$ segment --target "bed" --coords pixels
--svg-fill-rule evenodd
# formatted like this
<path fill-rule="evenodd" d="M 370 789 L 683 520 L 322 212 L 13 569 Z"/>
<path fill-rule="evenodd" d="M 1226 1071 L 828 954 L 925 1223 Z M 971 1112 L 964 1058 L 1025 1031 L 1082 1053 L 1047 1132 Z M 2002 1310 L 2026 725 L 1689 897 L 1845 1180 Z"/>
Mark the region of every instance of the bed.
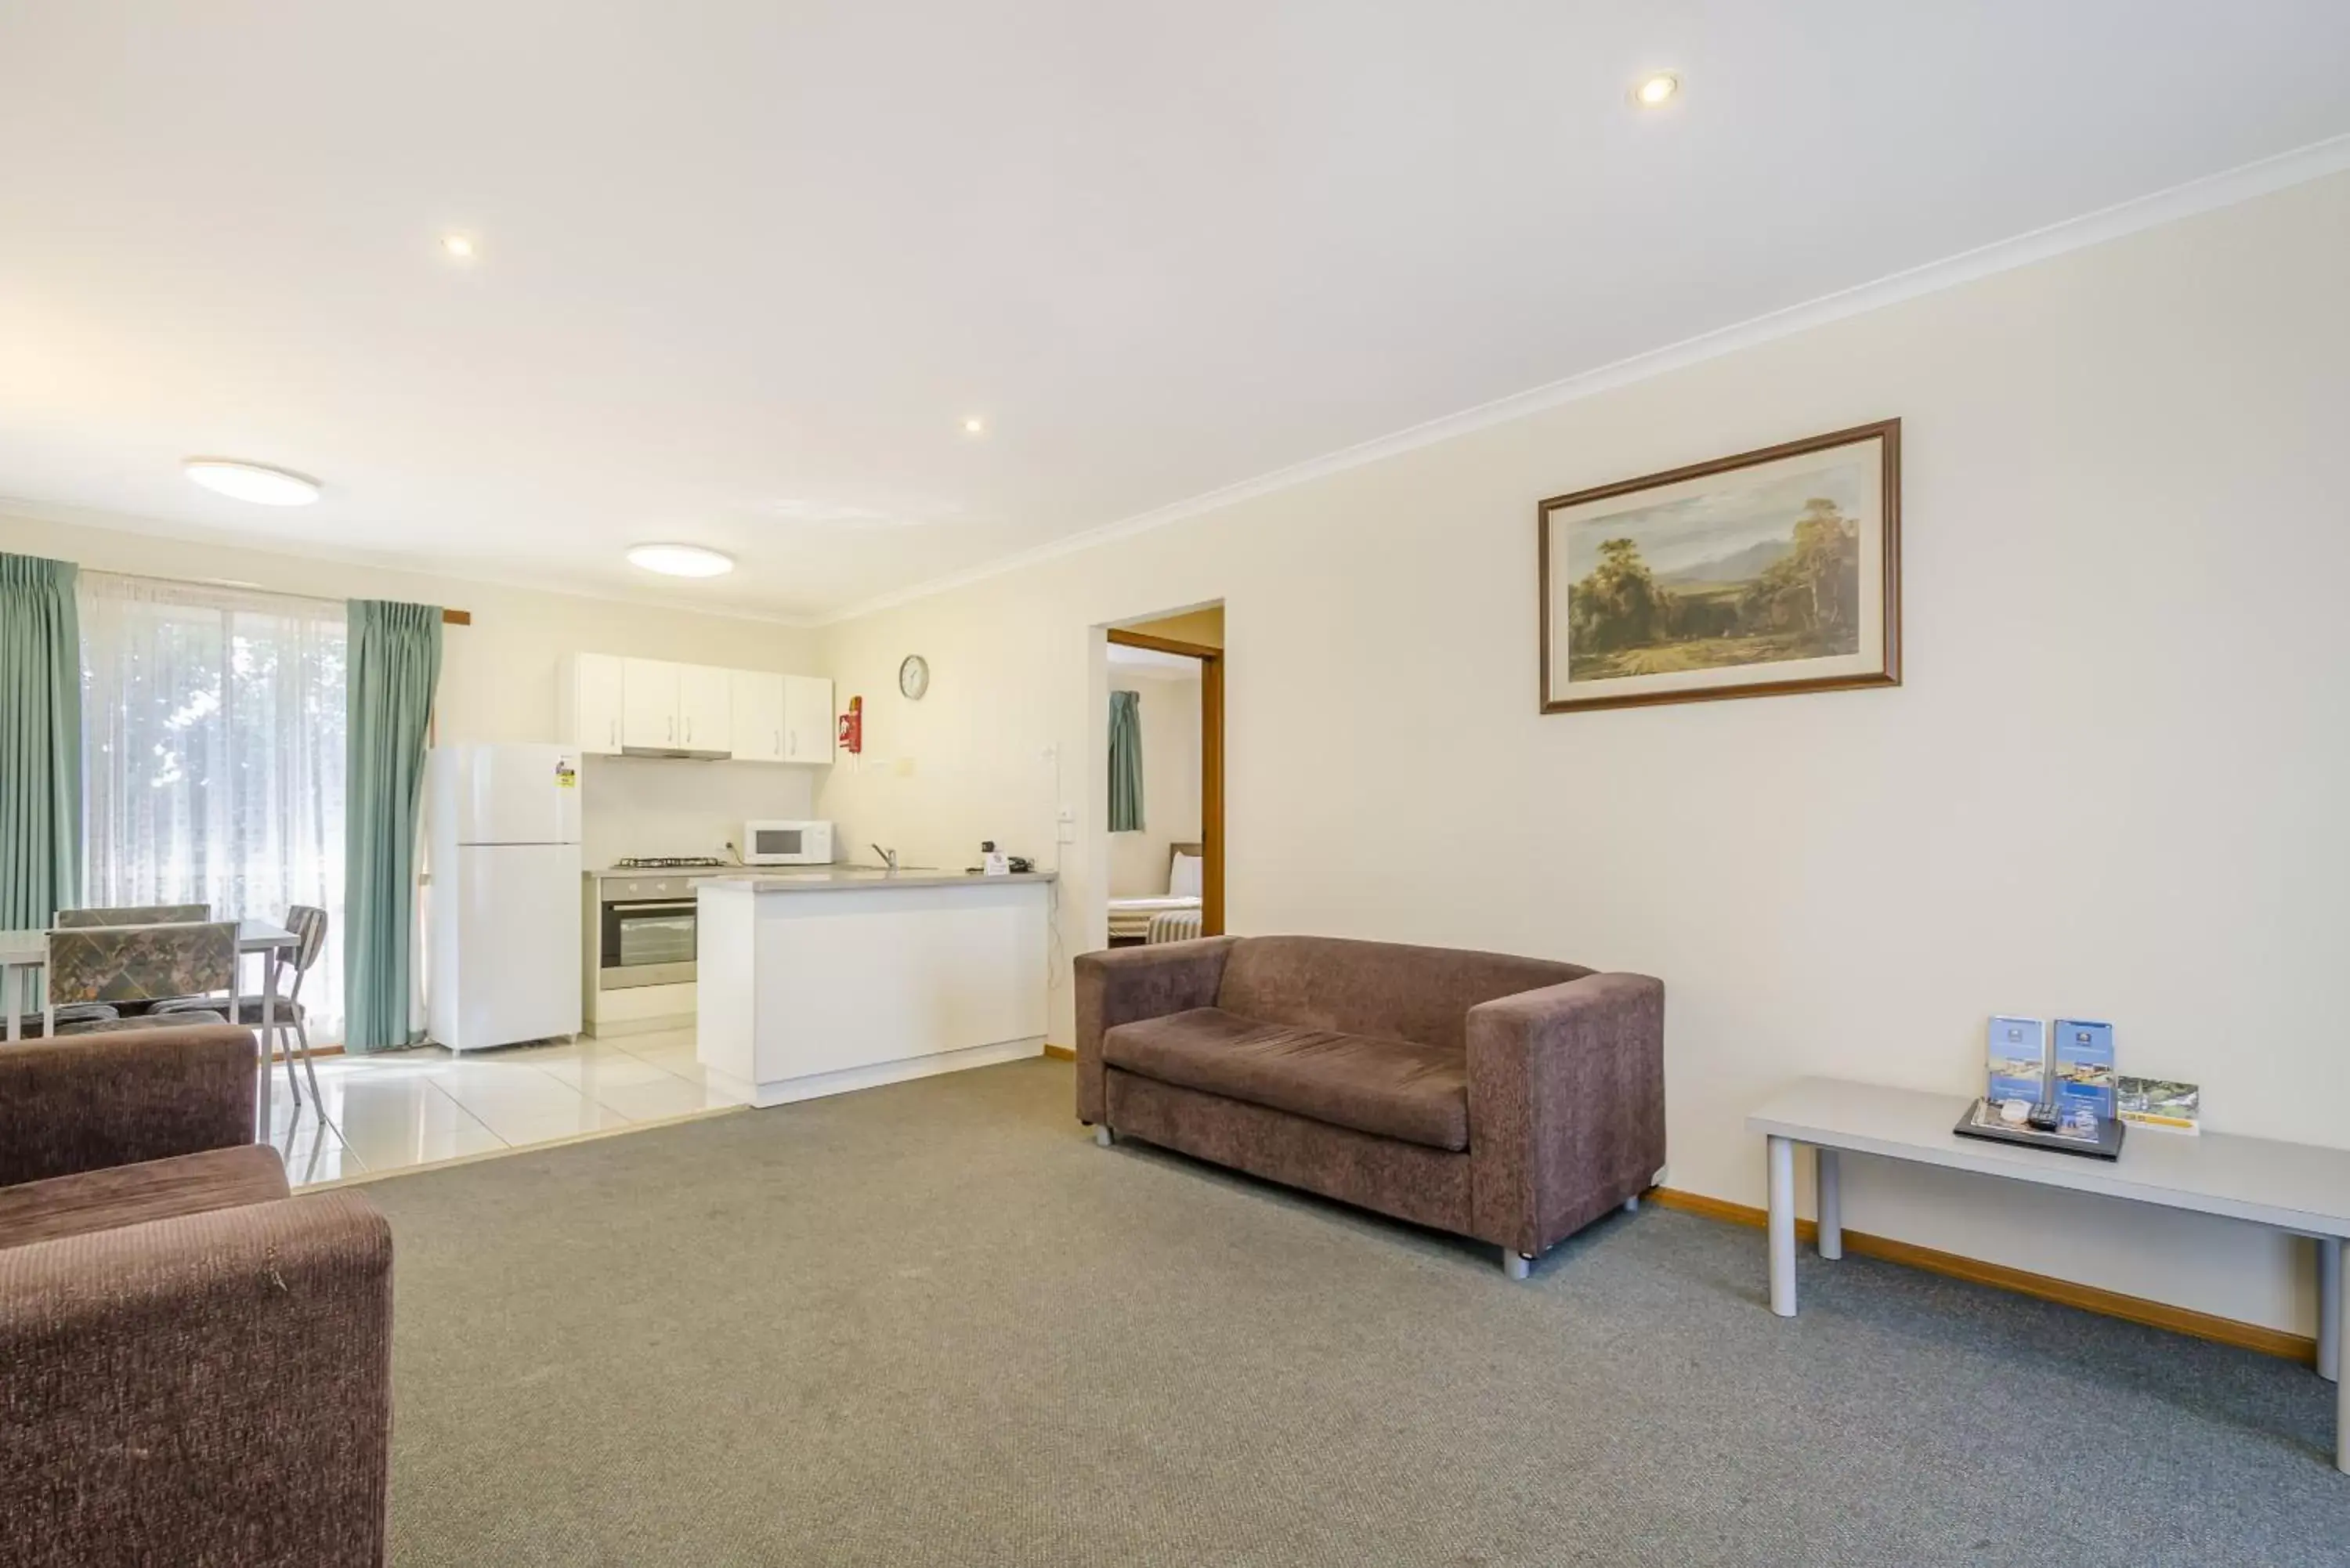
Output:
<path fill-rule="evenodd" d="M 1180 917 L 1190 916 L 1190 934 L 1197 935 L 1197 919 L 1201 909 L 1201 872 L 1205 846 L 1199 843 L 1178 843 L 1171 845 L 1167 894 L 1108 899 L 1108 936 L 1111 946 L 1139 945 L 1150 940 L 1154 919 L 1163 916 L 1175 918 L 1159 922 L 1163 929 L 1182 929 L 1186 924 Z M 1165 935 L 1157 940 L 1178 940 Z"/>

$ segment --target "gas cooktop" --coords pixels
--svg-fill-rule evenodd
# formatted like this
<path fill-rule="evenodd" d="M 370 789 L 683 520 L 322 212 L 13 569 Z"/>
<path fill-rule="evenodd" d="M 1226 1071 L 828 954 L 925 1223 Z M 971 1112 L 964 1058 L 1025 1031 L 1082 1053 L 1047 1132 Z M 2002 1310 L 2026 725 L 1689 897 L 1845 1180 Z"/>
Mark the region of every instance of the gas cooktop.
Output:
<path fill-rule="evenodd" d="M 614 862 L 612 868 L 617 870 L 712 868 L 723 867 L 727 863 L 715 857 L 624 857 Z"/>

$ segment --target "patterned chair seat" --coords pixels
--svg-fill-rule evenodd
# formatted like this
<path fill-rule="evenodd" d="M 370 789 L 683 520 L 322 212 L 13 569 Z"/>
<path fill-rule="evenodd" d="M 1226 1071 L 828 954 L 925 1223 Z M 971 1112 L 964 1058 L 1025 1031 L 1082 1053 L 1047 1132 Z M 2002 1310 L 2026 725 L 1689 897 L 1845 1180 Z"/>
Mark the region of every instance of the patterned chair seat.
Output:
<path fill-rule="evenodd" d="M 83 1002 L 64 1004 L 56 1009 L 60 1035 L 67 1033 L 69 1025 L 114 1023 L 120 1016 L 116 1007 L 106 1003 Z M 39 1038 L 45 1029 L 42 1014 L 35 1013 L 22 1016 L 19 1020 L 20 1036 L 25 1039 Z"/>
<path fill-rule="evenodd" d="M 60 1039 L 71 1035 L 142 1029 L 191 1027 L 200 1024 L 220 1024 L 228 1022 L 219 1012 L 187 1010 L 166 1014 L 153 1013 L 112 1019 L 100 1019 L 69 1023 L 60 1023 L 57 1031 Z"/>
<path fill-rule="evenodd" d="M 230 1006 L 226 996 L 174 998 L 153 1004 L 150 1016 L 172 1018 L 184 1023 L 194 1012 L 207 1012 L 225 1017 Z M 305 1011 L 298 1000 L 280 994 L 276 998 L 272 1016 L 279 1024 L 307 1020 Z M 263 999 L 257 996 L 240 997 L 235 1023 L 251 1027 L 259 1027 L 263 1022 Z"/>

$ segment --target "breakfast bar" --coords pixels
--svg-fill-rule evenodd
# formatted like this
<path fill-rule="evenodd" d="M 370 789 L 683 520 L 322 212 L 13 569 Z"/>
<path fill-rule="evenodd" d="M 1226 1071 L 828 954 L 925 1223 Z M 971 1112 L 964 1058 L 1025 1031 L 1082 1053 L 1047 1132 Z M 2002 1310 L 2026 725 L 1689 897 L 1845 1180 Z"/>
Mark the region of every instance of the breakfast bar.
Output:
<path fill-rule="evenodd" d="M 713 877 L 698 882 L 697 1059 L 712 1079 L 762 1106 L 1041 1054 L 1046 1025 L 1047 954 L 1054 879 L 1052 872 L 996 876 L 837 867 Z"/>

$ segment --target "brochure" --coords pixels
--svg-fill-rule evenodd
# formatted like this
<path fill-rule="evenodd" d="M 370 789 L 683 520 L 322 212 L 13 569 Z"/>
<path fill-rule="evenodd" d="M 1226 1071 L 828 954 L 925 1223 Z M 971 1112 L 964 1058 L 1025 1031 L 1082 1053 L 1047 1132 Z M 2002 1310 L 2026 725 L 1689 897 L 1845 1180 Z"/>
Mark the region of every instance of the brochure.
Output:
<path fill-rule="evenodd" d="M 1992 1103 L 2018 1098 L 2034 1106 L 2041 1101 L 2044 1084 L 2045 1053 L 2044 1027 L 2041 1019 L 2010 1016 L 1992 1016 L 1988 1030 L 1988 1091 Z"/>
<path fill-rule="evenodd" d="M 2199 1085 L 2174 1081 L 2123 1076 L 2116 1079 L 2116 1091 L 2117 1114 L 2126 1123 L 2193 1136 L 2199 1135 Z"/>
<path fill-rule="evenodd" d="M 2116 1112 L 2114 1034 L 2111 1023 L 2092 1021 L 2058 1019 L 2054 1025 L 2054 1064 L 2058 1081 L 2058 1106 L 2068 1121 L 2085 1112 L 2099 1119 L 2110 1119 Z"/>

